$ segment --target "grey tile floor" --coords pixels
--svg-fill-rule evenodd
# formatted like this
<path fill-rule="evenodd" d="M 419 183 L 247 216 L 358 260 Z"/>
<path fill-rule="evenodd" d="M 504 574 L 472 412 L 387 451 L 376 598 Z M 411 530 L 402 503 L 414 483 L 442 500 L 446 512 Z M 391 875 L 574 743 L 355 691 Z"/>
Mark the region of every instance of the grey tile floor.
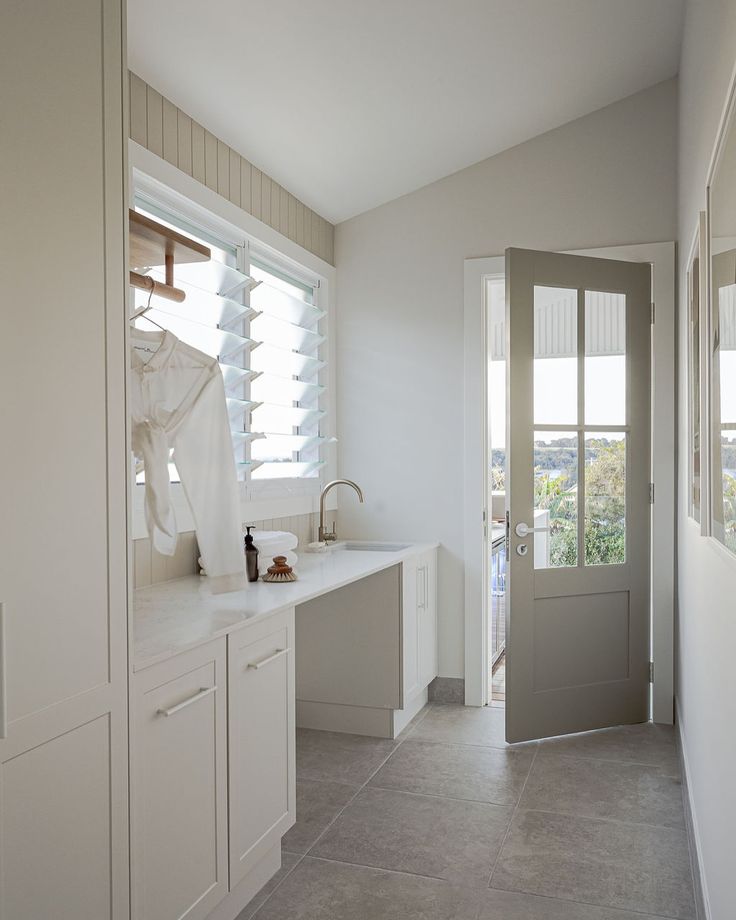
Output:
<path fill-rule="evenodd" d="M 241 914 L 238 920 L 643 920 L 658 918 L 695 919 L 695 909 L 674 730 L 652 725 L 622 727 L 536 743 L 508 746 L 503 739 L 503 709 L 472 709 L 457 705 L 429 704 L 396 742 L 300 729 L 297 742 L 297 825 L 284 836 L 282 870 Z"/>

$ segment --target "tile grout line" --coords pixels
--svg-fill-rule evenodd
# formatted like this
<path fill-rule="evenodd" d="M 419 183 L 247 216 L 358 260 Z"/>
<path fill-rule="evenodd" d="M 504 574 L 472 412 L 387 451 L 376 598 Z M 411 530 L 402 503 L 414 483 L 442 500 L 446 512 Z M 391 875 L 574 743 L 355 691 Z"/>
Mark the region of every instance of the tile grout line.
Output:
<path fill-rule="evenodd" d="M 597 907 L 604 909 L 640 914 L 645 917 L 655 917 L 659 920 L 681 920 L 673 915 L 661 915 L 631 907 L 625 908 L 611 907 L 596 902 L 582 901 L 572 898 L 559 898 L 518 888 L 511 889 L 503 888 L 494 889 L 491 884 L 504 846 L 511 829 L 512 824 L 519 810 L 526 811 L 538 811 L 543 814 L 560 815 L 564 817 L 582 818 L 586 820 L 590 816 L 580 816 L 554 812 L 547 812 L 537 809 L 520 809 L 520 804 L 527 784 L 531 775 L 537 755 L 537 751 L 531 765 L 512 815 L 506 832 L 490 874 L 486 888 L 490 890 L 507 891 L 554 901 L 558 903 L 571 903 Z M 644 825 L 607 819 L 592 818 L 609 823 L 624 824 L 634 827 L 646 826 L 652 829 L 661 830 L 665 829 L 674 830 L 682 829 L 658 825 Z M 691 920 L 698 920 L 694 916 Z"/>
<path fill-rule="evenodd" d="M 475 805 L 486 805 L 491 807 L 508 809 L 515 808 L 517 803 L 514 801 L 503 803 L 492 801 L 479 799 L 463 798 L 453 795 L 425 792 L 420 792 L 388 786 L 373 784 L 368 788 L 381 791 L 392 792 L 403 795 L 416 796 L 437 799 L 444 799 L 456 802 L 463 802 Z"/>
<path fill-rule="evenodd" d="M 418 878 L 422 878 L 444 882 L 448 880 L 433 876 L 429 876 L 378 866 L 370 866 L 312 854 L 313 849 L 360 793 L 366 789 L 371 781 L 398 749 L 408 740 L 412 738 L 414 731 L 429 714 L 435 704 L 429 703 L 421 717 L 413 724 L 403 729 L 406 734 L 384 758 L 340 810 L 335 817 L 303 855 L 285 850 L 298 858 L 294 865 L 258 908 L 253 916 L 253 920 L 291 873 L 307 858 L 314 860 Z M 535 742 L 532 758 L 529 768 L 516 803 L 512 805 L 500 805 L 496 803 L 465 799 L 456 799 L 450 796 L 434 796 L 428 793 L 405 793 L 410 795 L 436 797 L 489 805 L 513 810 L 506 830 L 484 890 L 512 891 L 562 904 L 571 903 L 605 908 L 605 905 L 568 898 L 557 898 L 553 896 L 512 889 L 491 889 L 491 882 L 514 819 L 518 811 L 538 811 L 545 814 L 558 815 L 565 817 L 588 819 L 639 827 L 643 826 L 657 829 L 682 830 L 668 825 L 643 825 L 638 823 L 559 812 L 546 812 L 540 809 L 521 809 L 520 804 L 538 755 L 542 749 L 542 745 Z M 417 738 L 413 739 L 447 746 L 455 744 L 509 751 L 509 748 L 497 748 L 487 745 L 469 744 L 462 742 L 448 742 Z M 656 915 L 634 908 L 609 908 L 618 911 L 628 910 L 633 913 L 662 920 L 678 920 L 670 915 Z M 606 760 L 605 762 L 617 764 L 634 764 L 646 767 L 656 767 L 656 765 L 629 761 Z M 560 754 L 555 756 L 598 762 L 603 758 L 587 758 L 574 755 Z M 313 780 L 309 781 L 354 786 L 354 784 L 328 780 Z M 379 786 L 372 786 L 371 788 L 404 793 L 406 790 L 397 790 Z M 513 747 L 510 752 L 515 753 Z"/>
<path fill-rule="evenodd" d="M 654 824 L 646 822 L 636 821 L 630 821 L 618 818 L 612 818 L 566 811 L 555 811 L 548 809 L 535 807 L 519 809 L 525 812 L 534 813 L 586 821 L 599 821 L 608 824 L 612 824 L 640 828 L 648 828 L 654 830 L 666 830 L 686 832 L 685 825 L 680 826 L 663 824 Z"/>
<path fill-rule="evenodd" d="M 383 759 L 365 781 L 364 783 L 357 788 L 354 795 L 350 798 L 316 839 L 304 855 L 309 855 L 315 847 L 343 813 L 355 799 L 368 785 L 373 778 L 382 768 L 386 763 L 399 749 L 410 736 L 416 725 L 420 724 L 429 712 L 430 706 L 426 706 L 427 712 L 406 735 Z M 406 730 L 410 726 L 406 726 Z"/>
<path fill-rule="evenodd" d="M 519 796 L 511 816 L 505 833 L 500 845 L 495 859 L 491 868 L 487 883 L 485 888 L 490 888 L 492 879 L 502 852 L 510 832 L 515 817 L 519 809 L 520 803 L 530 777 L 540 748 L 538 746 L 535 751 L 526 777 L 520 791 Z"/>
<path fill-rule="evenodd" d="M 558 752 L 545 748 L 544 740 L 507 744 L 503 746 L 491 743 L 436 739 L 418 736 L 412 739 L 413 740 L 429 744 L 446 745 L 458 745 L 468 747 L 481 747 L 514 753 L 534 750 L 538 750 L 545 756 L 579 760 L 595 763 L 606 763 L 619 766 L 636 766 L 665 771 L 661 775 L 676 778 L 681 778 L 681 772 L 669 772 L 669 768 L 654 763 L 632 760 L 587 756 L 583 754 L 574 754 Z"/>
<path fill-rule="evenodd" d="M 311 856 L 307 855 L 303 858 L 306 858 L 338 865 L 344 865 L 356 868 L 373 870 L 381 872 L 390 872 L 394 874 L 415 878 L 430 880 L 451 884 L 448 880 L 443 877 L 409 872 L 404 870 L 374 865 L 369 865 L 342 860 L 332 857 L 318 856 L 320 855 Z"/>
<path fill-rule="evenodd" d="M 667 914 L 656 914 L 633 907 L 622 908 L 616 907 L 611 907 L 594 902 L 584 901 L 568 898 L 559 898 L 551 895 L 527 892 L 520 889 L 490 889 L 486 886 L 478 886 L 460 885 L 442 877 L 425 875 L 392 868 L 343 861 L 328 857 L 305 855 L 300 858 L 299 862 L 307 859 L 374 871 L 441 882 L 450 886 L 468 888 L 479 892 L 488 891 L 494 891 L 520 895 L 531 898 L 553 902 L 559 905 L 566 905 L 571 904 L 595 907 L 608 912 L 622 914 L 635 914 L 643 916 L 647 920 L 684 920 L 673 915 Z M 694 917 L 686 920 L 698 920 Z"/>
<path fill-rule="evenodd" d="M 292 853 L 289 855 L 297 856 L 297 860 L 292 867 L 288 870 L 280 881 L 275 885 L 273 889 L 264 900 L 249 917 L 248 920 L 256 920 L 257 915 L 281 886 L 297 867 L 298 867 L 305 857 L 302 855 Z M 234 920 L 241 920 L 240 914 Z M 248 905 L 246 905 L 244 909 L 245 910 Z"/>
<path fill-rule="evenodd" d="M 411 723 L 405 727 L 404 731 L 407 731 L 407 735 L 393 748 L 366 780 L 362 785 L 357 788 L 354 794 L 345 804 L 335 816 L 334 818 L 317 838 L 304 854 L 300 855 L 296 862 L 269 894 L 252 916 L 251 920 L 257 920 L 257 915 L 266 905 L 283 883 L 309 854 L 344 811 L 348 807 L 393 754 L 407 739 L 411 734 L 413 730 L 428 714 L 431 708 L 432 704 L 428 703 L 424 714 L 409 731 Z M 353 784 L 341 784 L 344 785 L 355 785 Z M 309 857 L 312 858 L 321 858 L 319 857 Z"/>
<path fill-rule="evenodd" d="M 620 766 L 633 766 L 644 767 L 661 771 L 668 771 L 668 768 L 655 763 L 632 760 L 598 757 L 577 753 L 557 752 L 551 749 L 545 749 L 544 742 L 544 738 L 538 743 L 541 752 L 546 756 L 566 759 L 583 760 L 587 762 L 598 763 L 605 763 Z M 681 778 L 681 773 L 678 768 L 678 772 L 663 772 L 662 775 L 677 778 Z"/>
<path fill-rule="evenodd" d="M 573 904 L 593 907 L 607 912 L 625 914 L 637 914 L 648 920 L 698 920 L 695 916 L 691 918 L 684 918 L 669 914 L 656 914 L 633 907 L 613 907 L 593 901 L 583 901 L 571 898 L 560 898 L 550 895 L 526 891 L 522 889 L 500 888 L 489 888 L 488 890 L 524 895 L 524 896 L 552 901 L 558 904 Z"/>

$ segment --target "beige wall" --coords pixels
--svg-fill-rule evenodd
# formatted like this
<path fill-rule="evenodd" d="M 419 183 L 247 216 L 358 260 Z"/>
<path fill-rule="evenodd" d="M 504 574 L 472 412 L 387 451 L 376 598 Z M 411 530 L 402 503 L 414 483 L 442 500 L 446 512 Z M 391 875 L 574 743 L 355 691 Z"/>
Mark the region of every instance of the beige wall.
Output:
<path fill-rule="evenodd" d="M 501 254 L 509 246 L 562 250 L 674 239 L 676 234 L 677 83 L 673 79 L 550 132 L 335 227 L 338 274 L 337 386 L 340 474 L 356 479 L 365 490 L 366 505 L 344 501 L 340 507 L 341 532 L 353 538 L 440 540 L 439 589 L 440 675 L 447 677 L 464 676 L 463 457 L 463 259 Z"/>
<path fill-rule="evenodd" d="M 172 164 L 233 203 L 329 263 L 334 264 L 334 226 L 307 207 L 277 183 L 131 72 L 129 76 L 130 104 L 130 120 L 129 131 L 131 139 Z"/>
<path fill-rule="evenodd" d="M 685 284 L 686 258 L 701 209 L 705 209 L 707 172 L 736 57 L 736 4 L 731 0 L 692 1 L 688 3 L 680 81 L 679 195 L 680 284 L 679 421 L 678 679 L 677 698 L 691 795 L 704 874 L 704 886 L 712 920 L 729 920 L 734 914 L 733 870 L 734 866 L 733 824 L 736 813 L 736 784 L 733 777 L 736 760 L 736 680 L 734 676 L 734 652 L 736 648 L 736 561 L 710 539 L 701 537 L 697 525 L 687 518 L 687 336 Z"/>
<path fill-rule="evenodd" d="M 199 572 L 198 559 L 199 554 L 195 531 L 179 533 L 175 556 L 169 557 L 163 556 L 154 549 L 149 538 L 137 539 L 133 541 L 134 554 L 133 563 L 134 587 L 137 588 L 197 573 Z M 251 522 L 257 530 L 276 530 L 294 533 L 300 541 L 296 550 L 300 553 L 304 553 L 309 542 L 317 539 L 319 520 L 319 512 Z M 337 510 L 326 511 L 326 528 L 331 528 L 337 521 Z M 259 559 L 262 574 L 271 561 Z"/>

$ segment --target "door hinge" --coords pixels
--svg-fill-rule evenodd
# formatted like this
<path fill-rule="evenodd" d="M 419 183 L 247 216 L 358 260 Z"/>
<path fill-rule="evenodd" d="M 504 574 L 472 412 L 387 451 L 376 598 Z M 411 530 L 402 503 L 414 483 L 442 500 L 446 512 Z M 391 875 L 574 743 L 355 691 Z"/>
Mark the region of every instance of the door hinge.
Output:
<path fill-rule="evenodd" d="M 655 323 L 655 303 L 651 301 L 650 306 L 650 323 L 653 324 Z"/>
<path fill-rule="evenodd" d="M 654 682 L 654 662 L 650 660 L 649 665 L 649 683 L 653 684 Z"/>
<path fill-rule="evenodd" d="M 655 487 L 653 482 L 649 482 L 649 503 L 654 505 L 655 499 Z"/>

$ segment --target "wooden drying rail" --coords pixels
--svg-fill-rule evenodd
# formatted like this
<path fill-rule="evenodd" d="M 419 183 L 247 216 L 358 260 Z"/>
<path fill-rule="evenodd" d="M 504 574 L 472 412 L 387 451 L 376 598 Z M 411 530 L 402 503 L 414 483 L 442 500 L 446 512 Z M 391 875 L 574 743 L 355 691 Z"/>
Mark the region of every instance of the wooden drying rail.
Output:
<path fill-rule="evenodd" d="M 131 209 L 129 213 L 130 285 L 170 300 L 181 302 L 186 298 L 185 292 L 174 286 L 174 263 L 189 263 L 210 260 L 212 251 L 207 247 L 150 218 Z M 165 266 L 165 283 L 159 282 L 135 270 L 160 265 Z"/>
<path fill-rule="evenodd" d="M 146 275 L 130 270 L 129 275 L 129 281 L 130 285 L 166 299 L 180 303 L 185 300 L 186 296 L 184 291 L 169 284 L 165 284 L 157 281 L 150 276 Z"/>

